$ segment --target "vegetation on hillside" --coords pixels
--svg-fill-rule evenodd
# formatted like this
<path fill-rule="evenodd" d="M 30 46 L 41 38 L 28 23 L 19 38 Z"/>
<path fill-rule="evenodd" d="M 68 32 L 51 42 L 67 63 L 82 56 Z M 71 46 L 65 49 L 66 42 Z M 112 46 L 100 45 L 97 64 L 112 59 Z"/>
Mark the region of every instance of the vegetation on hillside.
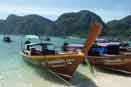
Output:
<path fill-rule="evenodd" d="M 102 36 L 112 36 L 125 37 L 129 37 L 131 33 L 131 16 L 128 16 L 120 20 L 115 20 L 111 21 L 106 24 L 104 23 L 100 17 L 96 14 L 92 12 L 85 10 L 81 10 L 83 11 L 69 13 L 65 13 L 60 16 L 56 21 L 52 21 L 48 19 L 38 15 L 31 15 L 21 16 L 13 15 L 13 14 L 8 16 L 6 20 L 0 20 L 0 34 L 13 34 L 18 35 L 33 34 L 40 35 L 65 36 L 77 36 L 84 37 L 86 36 L 91 24 L 96 21 L 102 24 L 103 26 L 103 31 L 101 35 Z"/>

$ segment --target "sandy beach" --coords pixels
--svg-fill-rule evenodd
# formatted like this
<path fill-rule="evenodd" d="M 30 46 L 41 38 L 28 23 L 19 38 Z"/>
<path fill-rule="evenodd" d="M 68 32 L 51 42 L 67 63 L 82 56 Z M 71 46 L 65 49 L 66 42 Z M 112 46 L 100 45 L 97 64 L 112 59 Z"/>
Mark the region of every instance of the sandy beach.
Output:
<path fill-rule="evenodd" d="M 104 70 L 100 71 L 101 70 L 95 70 L 95 74 L 94 75 L 93 80 L 96 84 L 97 86 L 95 87 L 131 87 L 131 75 L 129 75 L 118 72 Z"/>
<path fill-rule="evenodd" d="M 77 70 L 78 71 L 82 72 L 80 73 L 86 76 L 82 77 L 80 77 L 81 79 L 78 80 L 77 78 L 77 81 L 82 81 L 80 82 L 79 82 L 77 86 L 75 87 L 131 87 L 131 75 L 122 73 L 109 70 L 105 70 L 101 69 L 102 70 L 98 69 L 94 69 L 94 74 L 90 72 L 89 73 L 89 68 L 87 71 L 87 67 L 82 67 L 84 66 L 80 65 Z M 88 80 L 83 80 L 83 81 L 81 80 L 85 78 L 86 79 Z M 73 78 L 76 80 L 74 76 Z M 81 83 L 82 85 L 78 85 Z M 76 74 L 75 76 L 77 76 Z M 75 83 L 77 83 L 76 81 Z"/>

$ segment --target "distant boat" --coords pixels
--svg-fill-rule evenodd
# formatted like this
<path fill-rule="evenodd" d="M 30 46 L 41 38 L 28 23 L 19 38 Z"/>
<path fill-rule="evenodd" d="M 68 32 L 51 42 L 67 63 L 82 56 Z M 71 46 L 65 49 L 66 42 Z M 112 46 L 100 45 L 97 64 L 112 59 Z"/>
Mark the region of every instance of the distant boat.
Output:
<path fill-rule="evenodd" d="M 67 52 L 69 51 L 63 52 L 56 52 L 55 50 L 51 50 L 47 47 L 52 44 L 50 43 L 45 43 L 25 44 L 25 48 L 21 51 L 21 54 L 25 60 L 33 64 L 35 64 L 47 69 L 51 72 L 53 73 L 62 79 L 69 81 L 78 66 L 83 60 L 85 57 L 85 55 L 88 51 L 90 47 L 91 47 L 97 36 L 101 31 L 101 27 L 102 28 L 99 24 L 94 24 L 92 27 L 91 32 L 89 34 L 84 46 L 82 51 L 72 52 Z"/>
<path fill-rule="evenodd" d="M 3 39 L 3 41 L 8 43 L 12 42 L 11 38 L 8 36 L 4 36 Z"/>

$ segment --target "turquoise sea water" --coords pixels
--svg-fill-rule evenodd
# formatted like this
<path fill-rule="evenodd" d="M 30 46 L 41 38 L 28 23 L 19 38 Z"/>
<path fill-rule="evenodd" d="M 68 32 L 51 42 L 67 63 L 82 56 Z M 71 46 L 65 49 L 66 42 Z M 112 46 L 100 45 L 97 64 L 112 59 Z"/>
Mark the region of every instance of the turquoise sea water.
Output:
<path fill-rule="evenodd" d="M 0 87 L 58 87 L 67 86 L 67 84 L 63 81 L 59 79 L 55 76 L 50 73 L 46 70 L 29 64 L 23 60 L 19 53 L 21 49 L 21 41 L 23 37 L 21 36 L 11 36 L 11 39 L 14 41 L 10 43 L 6 43 L 2 41 L 3 37 L 1 34 L 0 39 Z M 79 87 L 95 87 L 95 83 L 92 81 L 88 79 L 88 76 L 92 75 L 90 74 L 88 69 L 87 66 L 84 66 L 80 65 L 80 66 L 74 75 L 71 81 L 72 84 Z M 64 43 L 62 42 L 67 42 L 67 41 L 71 43 L 78 42 L 82 43 L 84 41 L 80 39 L 67 39 L 52 37 L 51 40 L 53 42 L 58 46 L 60 46 Z"/>

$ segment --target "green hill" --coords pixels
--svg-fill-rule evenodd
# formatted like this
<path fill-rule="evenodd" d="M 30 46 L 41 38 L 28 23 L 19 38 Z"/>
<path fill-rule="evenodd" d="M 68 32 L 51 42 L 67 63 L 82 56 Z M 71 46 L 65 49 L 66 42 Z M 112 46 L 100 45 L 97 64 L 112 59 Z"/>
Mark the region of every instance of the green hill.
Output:
<path fill-rule="evenodd" d="M 99 16 L 92 12 L 84 10 L 82 10 L 82 11 L 74 13 L 66 13 L 60 16 L 56 22 L 58 29 L 61 35 L 67 35 L 71 36 L 69 35 L 76 36 L 86 36 L 91 24 L 97 21 L 98 22 L 104 25 L 105 25 L 104 23 Z"/>
<path fill-rule="evenodd" d="M 128 37 L 130 36 L 131 32 L 131 16 L 128 16 L 119 20 L 114 20 L 107 23 L 108 28 L 109 28 L 107 32 L 109 32 L 110 35 L 115 36 Z"/>
<path fill-rule="evenodd" d="M 0 24 L 1 29 L 0 27 L 0 33 L 3 34 L 17 34 L 15 35 L 22 34 L 30 34 L 45 35 L 52 35 L 56 26 L 55 23 L 48 19 L 42 17 L 38 15 L 31 15 L 23 16 L 9 15 L 5 21 L 1 21 Z"/>
<path fill-rule="evenodd" d="M 46 35 L 64 36 L 77 36 L 84 37 L 86 36 L 91 24 L 96 21 L 102 24 L 103 26 L 103 31 L 101 35 L 102 36 L 112 36 L 125 37 L 129 37 L 131 33 L 131 16 L 128 16 L 124 18 L 119 20 L 115 20 L 111 21 L 106 24 L 104 23 L 100 17 L 96 14 L 90 11 L 84 10 L 77 12 L 65 13 L 60 16 L 56 21 L 52 21 L 48 19 L 41 16 L 32 14 L 33 15 L 19 16 L 13 14 L 8 16 L 6 20 L 0 20 L 0 34 L 7 34 L 20 35 L 29 34 Z"/>

